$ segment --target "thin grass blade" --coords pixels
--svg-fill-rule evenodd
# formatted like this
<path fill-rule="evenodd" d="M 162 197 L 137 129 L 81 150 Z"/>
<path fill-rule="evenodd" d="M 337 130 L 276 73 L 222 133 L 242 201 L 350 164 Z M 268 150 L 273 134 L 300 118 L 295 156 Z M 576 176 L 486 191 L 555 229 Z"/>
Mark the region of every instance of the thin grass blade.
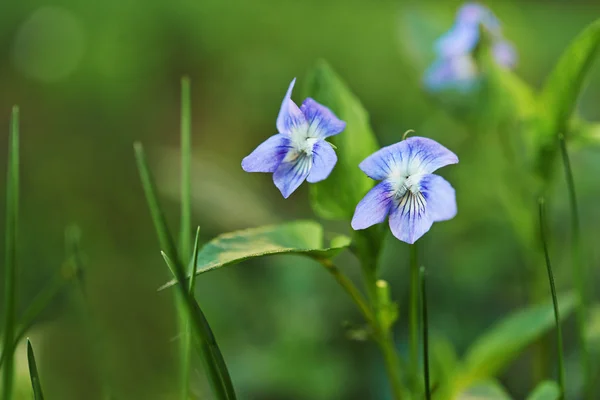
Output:
<path fill-rule="evenodd" d="M 30 376 L 34 395 L 34 400 L 43 400 L 44 398 L 41 385 L 34 353 L 31 343 L 29 339 L 27 339 L 27 354 L 29 369 Z"/>
<path fill-rule="evenodd" d="M 195 300 L 190 294 L 187 282 L 186 271 L 178 255 L 174 241 L 168 230 L 164 215 L 157 200 L 155 186 L 147 164 L 144 150 L 141 143 L 136 143 L 134 147 L 137 164 L 142 184 L 154 224 L 156 229 L 166 262 L 178 282 L 178 290 L 188 312 L 195 333 L 194 337 L 198 344 L 198 348 L 207 370 L 213 391 L 218 399 L 232 400 L 236 398 L 229 374 L 223 358 L 212 331 L 202 311 Z"/>
<path fill-rule="evenodd" d="M 191 163 L 192 159 L 191 128 L 191 85 L 189 77 L 185 76 L 181 80 L 181 120 L 180 124 L 181 146 L 181 214 L 180 237 L 180 254 L 182 260 L 188 260 L 192 257 L 191 250 L 191 236 L 192 232 L 191 209 Z"/>
<path fill-rule="evenodd" d="M 18 220 L 19 186 L 19 107 L 13 106 L 10 129 L 7 176 L 6 223 L 5 252 L 5 271 L 4 280 L 5 284 L 3 354 L 5 359 L 4 368 L 2 369 L 3 393 L 2 399 L 11 400 L 13 393 L 14 369 L 14 342 L 16 325 L 15 320 L 16 296 L 16 263 Z"/>

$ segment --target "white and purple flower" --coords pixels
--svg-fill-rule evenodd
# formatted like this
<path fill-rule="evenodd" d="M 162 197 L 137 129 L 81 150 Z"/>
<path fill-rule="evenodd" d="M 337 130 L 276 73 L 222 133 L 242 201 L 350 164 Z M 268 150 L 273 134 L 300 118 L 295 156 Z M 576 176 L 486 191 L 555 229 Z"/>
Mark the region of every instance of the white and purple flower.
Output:
<path fill-rule="evenodd" d="M 511 69 L 516 64 L 517 56 L 513 46 L 507 41 L 503 37 L 499 21 L 489 8 L 477 3 L 466 3 L 458 11 L 455 23 L 452 28 L 437 41 L 435 47 L 438 58 L 425 73 L 424 82 L 429 89 L 435 91 L 450 88 L 461 90 L 470 90 L 479 74 L 476 63 L 473 58 L 472 53 L 480 39 L 480 25 L 489 33 L 492 40 L 492 54 L 497 64 Z"/>
<path fill-rule="evenodd" d="M 393 145 L 382 148 L 365 159 L 359 166 L 362 171 L 371 178 L 381 182 L 368 192 L 357 206 L 351 224 L 354 230 L 365 229 L 375 224 L 383 222 L 389 215 L 389 225 L 394 236 L 402 241 L 412 244 L 427 232 L 434 222 L 449 220 L 457 214 L 455 190 L 445 179 L 431 173 L 444 166 L 458 163 L 458 157 L 448 149 L 431 139 L 420 137 L 412 137 Z"/>
<path fill-rule="evenodd" d="M 324 140 L 328 137 L 338 134 L 344 130 L 346 124 L 335 116 L 331 110 L 308 97 L 299 108 L 291 99 L 292 92 L 295 82 L 295 78 L 290 85 L 284 99 L 276 122 L 276 126 L 279 133 L 269 138 L 261 144 L 249 155 L 242 160 L 242 169 L 247 172 L 258 172 L 273 173 L 273 182 L 286 199 L 306 180 L 311 183 L 321 181 L 327 178 L 333 169 L 337 161 L 337 156 L 331 144 Z"/>

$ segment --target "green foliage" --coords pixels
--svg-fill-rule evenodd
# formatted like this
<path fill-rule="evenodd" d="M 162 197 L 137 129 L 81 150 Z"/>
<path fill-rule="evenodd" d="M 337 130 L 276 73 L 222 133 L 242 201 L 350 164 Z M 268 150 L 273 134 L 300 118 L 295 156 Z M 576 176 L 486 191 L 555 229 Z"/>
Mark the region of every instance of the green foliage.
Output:
<path fill-rule="evenodd" d="M 554 314 L 552 302 L 533 306 L 515 312 L 498 323 L 472 344 L 465 356 L 463 366 L 456 381 L 458 387 L 467 387 L 471 384 L 496 375 L 522 351 L 554 326 Z M 576 305 L 576 296 L 570 292 L 559 295 L 559 306 L 561 319 L 565 319 Z"/>
<path fill-rule="evenodd" d="M 17 263 L 16 259 L 17 247 L 18 216 L 19 198 L 19 110 L 15 105 L 12 110 L 8 151 L 8 165 L 6 187 L 6 215 L 4 281 L 5 287 L 3 341 L 3 355 L 5 362 L 2 370 L 3 394 L 2 398 L 6 400 L 12 399 L 13 393 L 14 367 L 14 340 L 16 333 L 16 277 Z"/>
<path fill-rule="evenodd" d="M 346 128 L 341 134 L 331 137 L 331 141 L 337 148 L 338 161 L 330 176 L 324 181 L 310 185 L 311 195 L 311 204 L 316 213 L 323 218 L 329 219 L 348 220 L 352 218 L 357 204 L 375 183 L 358 168 L 359 163 L 378 149 L 377 140 L 370 126 L 368 114 L 358 99 L 327 63 L 320 61 L 308 75 L 305 87 L 305 95 L 312 98 L 328 107 L 341 119 L 346 122 Z"/>
<path fill-rule="evenodd" d="M 206 244 L 198 253 L 197 272 L 199 274 L 254 258 L 271 255 L 284 254 L 295 254 L 304 255 L 315 259 L 332 258 L 350 245 L 350 238 L 340 235 L 333 238 L 328 245 L 324 245 L 324 233 L 321 225 L 313 221 L 297 221 L 278 225 L 267 226 L 237 231 L 220 235 Z M 171 286 L 176 283 L 176 279 L 164 285 L 161 289 Z"/>
<path fill-rule="evenodd" d="M 570 45 L 563 53 L 559 61 L 547 79 L 539 98 L 540 125 L 536 135 L 536 139 L 541 150 L 539 157 L 540 174 L 546 179 L 550 173 L 554 158 L 557 151 L 555 146 L 559 133 L 569 137 L 568 124 L 576 105 L 585 80 L 590 70 L 600 45 L 600 20 L 596 20 L 585 29 Z"/>
<path fill-rule="evenodd" d="M 552 381 L 544 381 L 539 384 L 529 395 L 526 400 L 560 400 L 560 390 L 559 386 L 556 382 Z"/>
<path fill-rule="evenodd" d="M 456 400 L 511 400 L 511 398 L 503 387 L 498 383 L 494 381 L 483 381 L 485 382 L 478 383 L 472 386 L 468 389 L 464 391 L 456 397 Z"/>
<path fill-rule="evenodd" d="M 34 395 L 34 400 L 43 400 L 44 398 L 38 372 L 34 353 L 33 348 L 29 339 L 27 341 L 27 356 L 31 381 L 32 386 Z"/>

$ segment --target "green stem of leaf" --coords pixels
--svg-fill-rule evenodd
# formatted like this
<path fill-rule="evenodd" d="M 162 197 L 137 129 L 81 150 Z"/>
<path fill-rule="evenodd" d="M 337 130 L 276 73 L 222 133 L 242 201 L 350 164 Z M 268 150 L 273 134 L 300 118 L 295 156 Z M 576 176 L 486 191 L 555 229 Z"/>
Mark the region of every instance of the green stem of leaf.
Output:
<path fill-rule="evenodd" d="M 9 145 L 7 176 L 6 225 L 5 252 L 5 273 L 4 280 L 5 284 L 4 319 L 3 352 L 6 361 L 2 370 L 3 388 L 3 394 L 2 399 L 11 400 L 13 395 L 14 367 L 14 348 L 16 296 L 16 264 L 19 196 L 19 108 L 15 105 L 12 110 Z"/>
<path fill-rule="evenodd" d="M 425 267 L 421 265 L 420 272 L 422 312 L 422 324 L 423 358 L 423 369 L 424 377 L 425 397 L 426 400 L 431 400 L 430 384 L 429 363 L 428 317 L 427 303 L 426 288 Z"/>
<path fill-rule="evenodd" d="M 563 350 L 562 337 L 562 332 L 560 318 L 558 302 L 556 291 L 554 278 L 551 265 L 546 234 L 546 225 L 544 207 L 544 200 L 542 197 L 539 202 L 540 235 L 543 247 L 544 255 L 546 263 L 548 276 L 552 298 L 554 310 L 556 329 L 557 332 L 556 337 L 557 337 L 556 348 L 558 360 L 558 371 L 560 391 L 560 399 L 564 399 L 565 387 L 565 374 Z"/>
<path fill-rule="evenodd" d="M 572 265 L 576 287 L 580 300 L 576 309 L 577 333 L 578 343 L 580 348 L 581 360 L 584 376 L 584 383 L 588 398 L 591 398 L 593 393 L 592 386 L 591 362 L 585 335 L 586 333 L 586 322 L 588 298 L 585 281 L 586 277 L 584 265 L 582 258 L 581 233 L 577 199 L 573 175 L 565 139 L 564 135 L 559 135 L 559 143 L 568 191 L 571 217 L 571 249 Z"/>

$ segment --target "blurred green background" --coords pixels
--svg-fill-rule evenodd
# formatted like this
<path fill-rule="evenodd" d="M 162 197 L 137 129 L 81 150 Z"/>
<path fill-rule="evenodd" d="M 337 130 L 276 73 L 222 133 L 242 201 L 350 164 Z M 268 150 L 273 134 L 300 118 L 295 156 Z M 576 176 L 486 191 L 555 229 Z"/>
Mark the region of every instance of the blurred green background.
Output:
<path fill-rule="evenodd" d="M 495 198 L 492 180 L 485 171 L 503 171 L 502 158 L 478 157 L 478 147 L 469 146 L 475 134 L 429 99 L 420 84 L 423 71 L 434 58 L 432 43 L 451 26 L 460 1 L 333 0 L 329 1 L 157 0 L 51 1 L 23 0 L 3 5 L 0 14 L 0 126 L 2 162 L 5 166 L 10 106 L 19 104 L 22 117 L 22 188 L 18 299 L 21 311 L 64 262 L 64 227 L 74 222 L 80 226 L 86 262 L 86 303 L 69 289 L 45 311 L 31 332 L 47 399 L 100 399 L 100 386 L 108 384 L 116 399 L 173 399 L 177 394 L 177 326 L 172 291 L 155 292 L 170 276 L 162 260 L 136 170 L 131 143 L 139 139 L 145 144 L 172 230 L 177 232 L 179 199 L 179 79 L 185 73 L 192 78 L 194 167 L 193 172 L 194 221 L 201 226 L 203 242 L 222 232 L 298 218 L 313 218 L 304 184 L 288 201 L 283 199 L 268 175 L 243 173 L 240 160 L 275 130 L 275 120 L 289 80 L 298 76 L 300 88 L 306 71 L 320 58 L 328 60 L 364 104 L 382 145 L 398 141 L 407 128 L 435 139 L 455 151 L 464 162 L 441 172 L 457 188 L 458 216 L 450 222 L 436 224 L 422 242 L 423 261 L 429 269 L 431 333 L 449 338 L 459 353 L 497 319 L 525 304 L 523 257 L 511 226 Z M 272 257 L 201 275 L 196 294 L 219 340 L 240 399 L 278 400 L 385 399 L 387 383 L 375 345 L 347 339 L 347 326 L 360 325 L 360 317 L 333 279 L 315 263 L 297 257 Z M 538 88 L 570 40 L 600 14 L 600 2 L 555 0 L 486 2 L 503 22 L 505 36 L 516 45 L 520 60 L 515 73 Z M 571 152 L 583 220 L 585 256 L 596 286 L 600 280 L 599 207 L 600 152 L 587 147 Z M 567 246 L 569 215 L 563 180 L 559 172 L 551 210 L 556 277 L 560 289 L 572 286 Z M 402 308 L 397 334 L 400 351 L 405 348 L 408 246 L 389 238 L 381 268 Z M 600 68 L 595 68 L 578 110 L 587 120 L 600 120 Z M 531 389 L 529 366 L 523 357 L 501 377 L 517 400 Z M 192 384 L 196 398 L 211 398 L 197 359 Z M 19 390 L 29 399 L 29 385 L 23 349 L 19 350 Z M 572 318 L 566 323 L 567 360 L 576 361 Z M 358 277 L 358 267 L 350 256 L 340 256 L 339 263 L 351 277 Z M 328 223 L 328 230 L 347 233 L 348 225 Z M 567 364 L 569 380 L 578 380 L 577 365 Z"/>

